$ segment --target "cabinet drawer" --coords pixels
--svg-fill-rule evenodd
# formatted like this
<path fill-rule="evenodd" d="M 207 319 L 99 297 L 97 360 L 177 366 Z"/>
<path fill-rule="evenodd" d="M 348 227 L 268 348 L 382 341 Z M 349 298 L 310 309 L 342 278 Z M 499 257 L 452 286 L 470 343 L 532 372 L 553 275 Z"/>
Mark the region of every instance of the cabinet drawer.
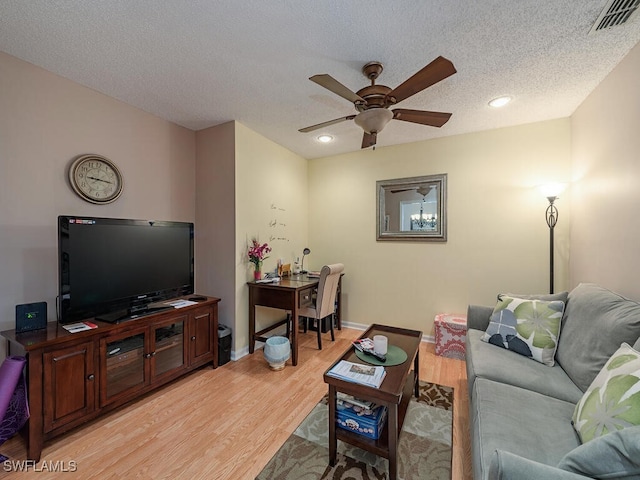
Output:
<path fill-rule="evenodd" d="M 299 292 L 298 304 L 300 308 L 313 306 L 313 297 L 314 289 L 313 288 L 309 289 L 303 290 Z"/>

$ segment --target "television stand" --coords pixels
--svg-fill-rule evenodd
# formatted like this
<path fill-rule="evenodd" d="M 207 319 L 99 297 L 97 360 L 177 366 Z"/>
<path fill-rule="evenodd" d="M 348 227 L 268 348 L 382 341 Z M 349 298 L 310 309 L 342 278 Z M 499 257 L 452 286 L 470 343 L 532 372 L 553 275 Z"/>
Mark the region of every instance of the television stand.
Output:
<path fill-rule="evenodd" d="M 103 322 L 115 324 L 153 314 L 168 310 L 172 310 L 175 308 L 171 306 L 156 306 L 139 309 L 134 311 L 132 310 L 122 310 L 108 313 L 97 316 L 96 319 Z"/>
<path fill-rule="evenodd" d="M 7 355 L 18 355 L 27 357 L 28 402 L 31 416 L 22 431 L 27 443 L 27 456 L 29 460 L 39 461 L 44 443 L 150 392 L 204 365 L 218 366 L 218 298 L 206 297 L 204 301 L 177 309 L 172 308 L 152 313 L 120 323 L 108 323 L 92 318 L 85 319 L 96 324 L 97 328 L 71 333 L 56 322 L 49 322 L 46 329 L 19 333 L 14 330 L 7 330 L 0 333 L 7 341 Z"/>

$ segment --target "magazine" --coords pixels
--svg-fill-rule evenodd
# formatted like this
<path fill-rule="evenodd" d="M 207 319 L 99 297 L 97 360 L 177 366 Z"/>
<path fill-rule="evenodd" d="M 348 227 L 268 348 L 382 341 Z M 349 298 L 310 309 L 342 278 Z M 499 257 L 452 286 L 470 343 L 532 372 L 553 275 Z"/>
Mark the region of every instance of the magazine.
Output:
<path fill-rule="evenodd" d="M 327 375 L 343 380 L 368 386 L 375 388 L 379 388 L 383 381 L 386 375 L 386 371 L 384 367 L 380 366 L 365 365 L 342 360 L 327 372 Z"/>
<path fill-rule="evenodd" d="M 360 409 L 365 412 L 374 410 L 377 406 L 374 401 L 360 399 L 352 396 L 343 392 L 336 392 L 337 402 L 338 405 L 343 406 L 347 408 L 351 408 L 355 407 Z"/>
<path fill-rule="evenodd" d="M 98 328 L 97 324 L 87 321 L 83 321 L 85 322 L 80 322 L 64 325 L 63 324 L 63 328 L 72 333 Z"/>
<path fill-rule="evenodd" d="M 374 345 L 373 341 L 369 338 L 362 338 L 356 340 L 352 342 L 355 348 L 359 350 L 360 351 L 373 351 L 374 349 Z"/>

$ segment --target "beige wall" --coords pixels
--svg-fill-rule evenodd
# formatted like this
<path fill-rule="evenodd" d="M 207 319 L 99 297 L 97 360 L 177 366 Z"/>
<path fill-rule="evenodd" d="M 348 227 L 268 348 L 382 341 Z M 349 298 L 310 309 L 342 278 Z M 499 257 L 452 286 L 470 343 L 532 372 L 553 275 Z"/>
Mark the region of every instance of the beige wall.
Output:
<path fill-rule="evenodd" d="M 56 319 L 55 300 L 57 293 L 57 215 L 64 214 L 188 221 L 195 219 L 195 137 L 194 133 L 0 52 L 0 330 L 15 328 L 15 304 L 43 301 L 48 303 L 48 320 Z M 101 206 L 92 205 L 80 199 L 68 185 L 67 170 L 72 158 L 85 153 L 101 154 L 115 162 L 122 171 L 125 179 L 123 194 L 114 204 Z M 5 342 L 0 342 L 0 358 L 4 357 Z"/>
<path fill-rule="evenodd" d="M 307 244 L 308 216 L 307 185 L 308 161 L 236 122 L 236 194 L 235 198 L 236 226 L 235 232 L 236 242 L 235 256 L 236 268 L 235 290 L 236 322 L 234 333 L 235 357 L 242 356 L 248 349 L 248 289 L 245 283 L 254 277 L 247 255 L 248 244 L 254 237 L 269 244 L 273 249 L 263 266 L 264 271 L 274 271 L 279 257 L 286 263 L 293 262 Z M 257 313 L 258 330 L 274 319 L 283 317 L 283 312 L 259 307 Z"/>
<path fill-rule="evenodd" d="M 236 265 L 234 252 L 235 248 L 235 165 L 235 122 L 230 122 L 196 132 L 197 161 L 196 166 L 196 283 L 198 293 L 217 297 L 223 299 L 219 304 L 219 322 L 230 327 L 235 327 L 236 305 L 234 300 Z"/>
<path fill-rule="evenodd" d="M 544 215 L 548 202 L 534 187 L 542 183 L 569 179 L 570 172 L 570 152 L 569 119 L 559 120 L 384 148 L 309 161 L 309 200 L 311 268 L 319 268 L 323 263 L 344 262 L 346 274 L 344 278 L 345 321 L 358 324 L 384 323 L 422 330 L 425 335 L 432 335 L 433 316 L 439 312 L 465 312 L 469 303 L 493 304 L 498 292 L 546 292 L 549 287 L 549 234 Z M 375 235 L 376 180 L 381 180 L 441 173 L 448 173 L 448 241 L 444 243 L 378 242 Z M 569 204 L 563 199 L 559 199 L 560 221 L 556 229 L 556 292 L 568 287 L 568 258 Z"/>
<path fill-rule="evenodd" d="M 219 322 L 231 327 L 233 336 L 232 358 L 237 358 L 248 352 L 248 289 L 245 283 L 253 278 L 253 270 L 247 256 L 248 243 L 255 237 L 262 243 L 267 242 L 273 249 L 263 266 L 265 272 L 274 270 L 279 257 L 286 263 L 294 261 L 307 243 L 307 160 L 263 137 L 237 122 L 229 123 L 197 132 L 197 199 L 196 203 L 198 244 L 197 251 L 197 284 L 200 293 L 221 297 Z M 258 330 L 283 316 L 284 312 L 259 307 L 257 313 Z"/>
<path fill-rule="evenodd" d="M 581 105 L 571 118 L 573 174 L 570 277 L 571 283 L 590 282 L 599 284 L 640 301 L 640 283 L 637 276 L 640 271 L 640 257 L 638 253 L 640 198 L 640 92 L 637 87 L 640 70 L 640 43 L 627 56 Z"/>

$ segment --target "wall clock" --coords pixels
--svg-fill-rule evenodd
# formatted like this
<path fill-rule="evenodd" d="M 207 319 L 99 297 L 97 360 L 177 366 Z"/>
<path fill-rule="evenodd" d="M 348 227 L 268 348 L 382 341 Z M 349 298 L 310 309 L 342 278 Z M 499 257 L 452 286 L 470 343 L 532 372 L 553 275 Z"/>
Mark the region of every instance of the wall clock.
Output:
<path fill-rule="evenodd" d="M 80 197 L 89 202 L 96 204 L 105 204 L 113 202 L 121 195 L 123 188 L 123 180 L 121 172 L 113 162 L 103 156 L 92 154 L 83 155 L 74 160 L 69 170 L 69 175 L 70 183 L 73 189 Z"/>

